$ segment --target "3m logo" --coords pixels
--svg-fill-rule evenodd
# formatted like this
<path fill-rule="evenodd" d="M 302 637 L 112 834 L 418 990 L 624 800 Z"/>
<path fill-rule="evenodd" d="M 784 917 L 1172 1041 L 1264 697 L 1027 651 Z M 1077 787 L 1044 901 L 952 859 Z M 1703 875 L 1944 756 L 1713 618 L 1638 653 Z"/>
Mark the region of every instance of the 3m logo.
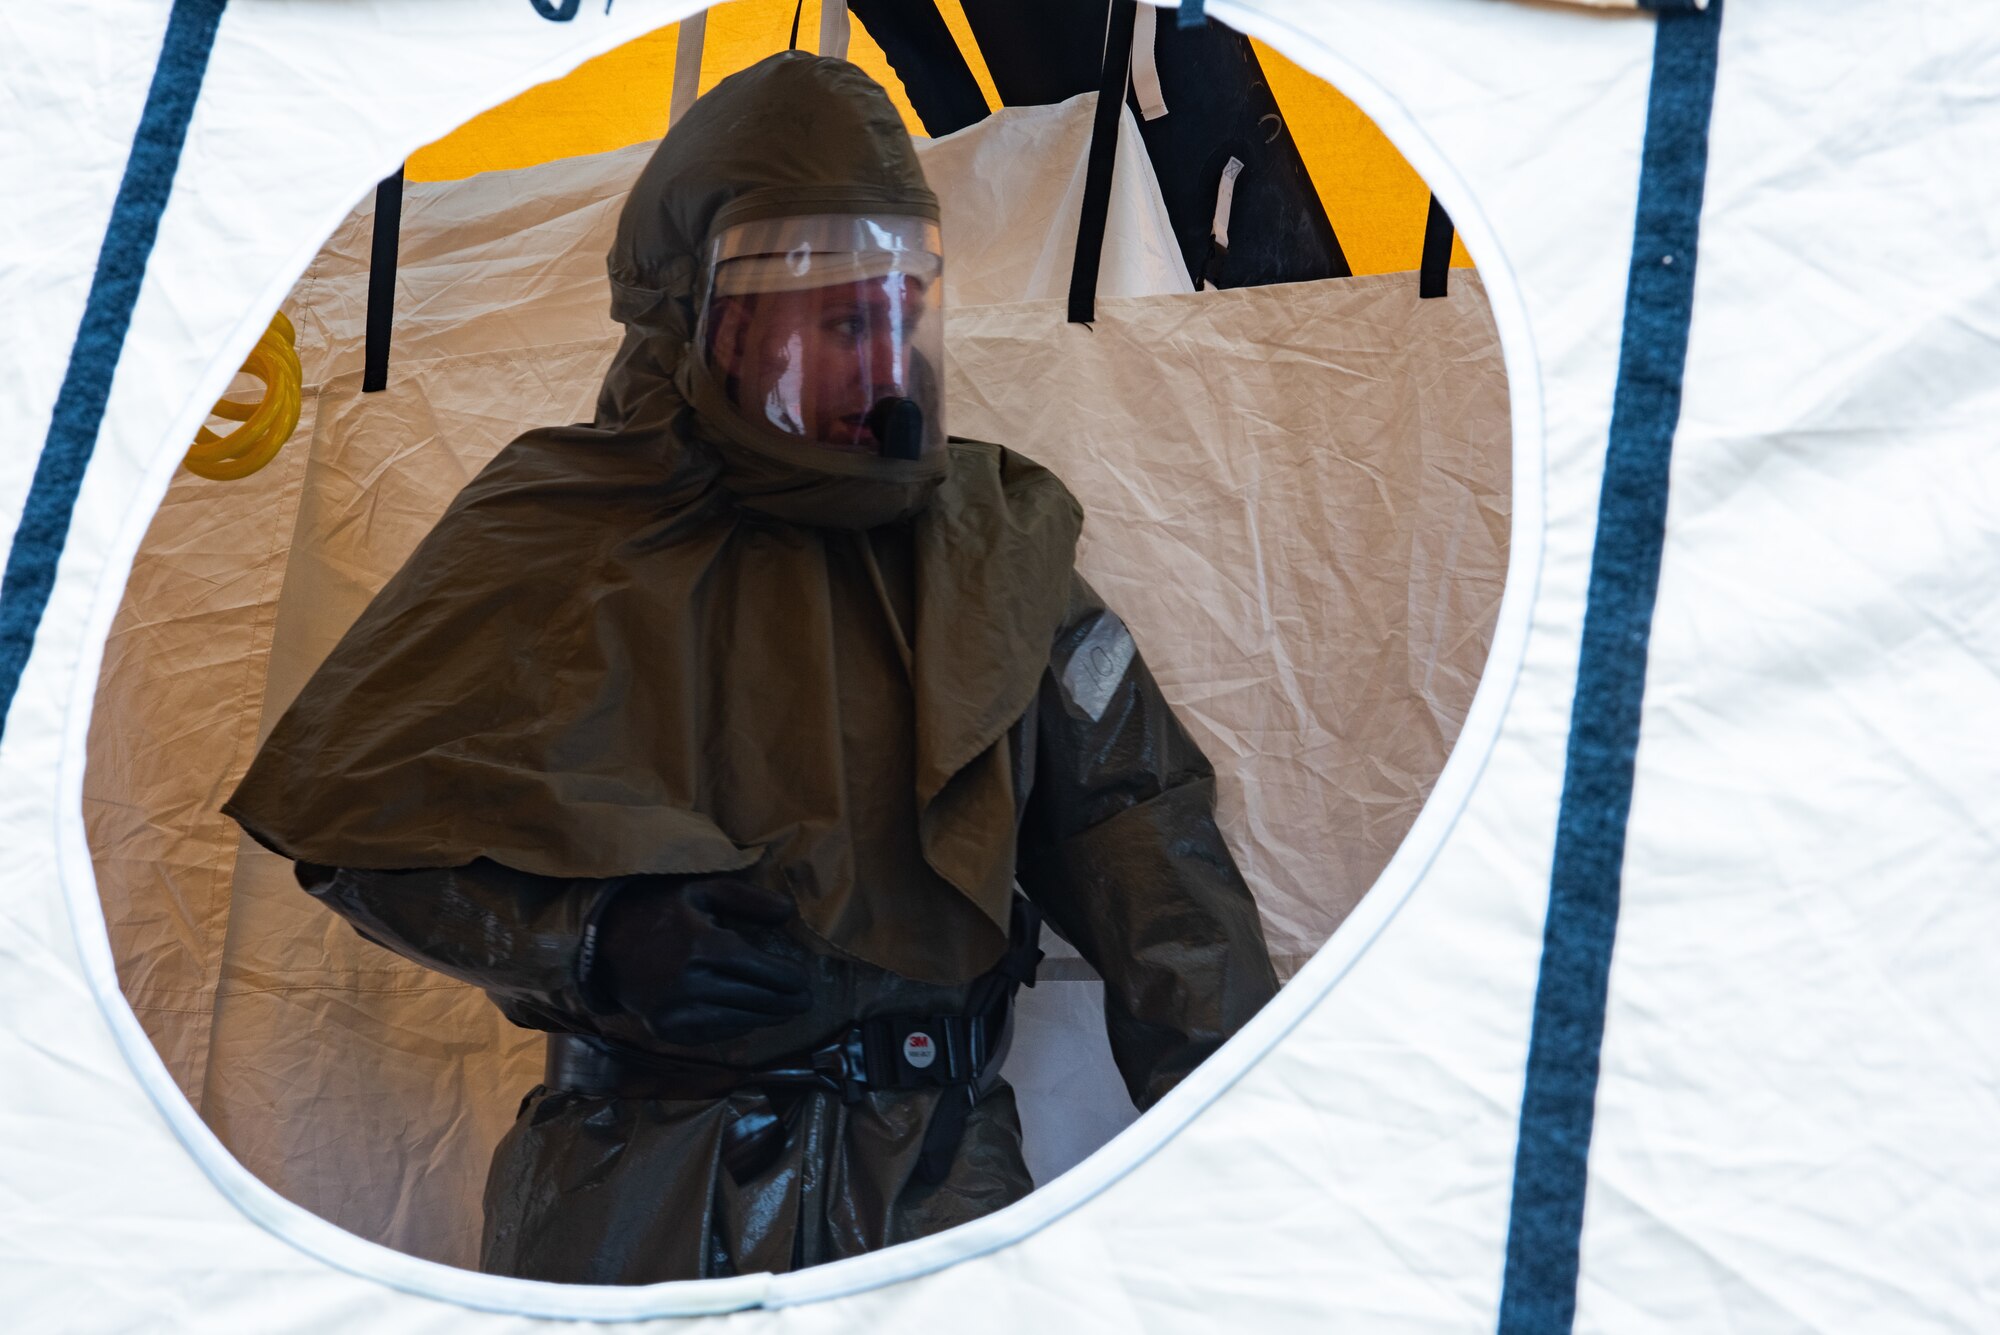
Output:
<path fill-rule="evenodd" d="M 937 1053 L 935 1043 L 929 1035 L 920 1031 L 911 1033 L 905 1038 L 902 1050 L 905 1061 L 910 1065 L 919 1069 L 927 1068 L 935 1061 Z"/>

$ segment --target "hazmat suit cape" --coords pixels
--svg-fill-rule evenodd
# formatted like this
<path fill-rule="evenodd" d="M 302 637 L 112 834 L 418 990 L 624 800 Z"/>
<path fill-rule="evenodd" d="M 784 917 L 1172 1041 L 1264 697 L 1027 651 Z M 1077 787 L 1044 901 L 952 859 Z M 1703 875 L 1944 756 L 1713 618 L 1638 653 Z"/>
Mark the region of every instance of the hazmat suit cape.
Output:
<path fill-rule="evenodd" d="M 610 257 L 614 316 L 627 327 L 590 425 L 530 432 L 509 445 L 462 493 L 286 711 L 225 809 L 264 845 L 299 862 L 301 883 L 377 942 L 486 989 L 516 1023 L 661 1051 L 639 1023 L 590 993 L 580 942 L 604 879 L 638 873 L 738 875 L 792 895 L 797 919 L 752 939 L 808 969 L 815 1002 L 809 1015 L 696 1051 L 702 1060 L 749 1067 L 801 1051 L 871 1014 L 953 1012 L 1005 949 L 1013 880 L 1041 861 L 1044 909 L 1107 972 L 1112 1039 L 1135 1098 L 1148 1103 L 1254 1011 L 1273 987 L 1253 907 L 1213 824 L 1210 770 L 1173 719 L 1119 625 L 1072 572 L 1080 509 L 1053 474 L 997 446 L 959 441 L 919 462 L 831 453 L 740 415 L 690 349 L 701 258 L 721 227 L 757 218 L 850 211 L 937 216 L 906 132 L 882 90 L 846 63 L 787 52 L 723 82 L 673 128 L 633 188 Z M 1001 1087 L 978 1103 L 944 1181 L 918 1181 L 913 1170 L 936 1091 L 788 1099 L 778 1161 L 743 1182 L 720 1167 L 723 1134 L 735 1119 L 773 1112 L 759 1091 L 699 1100 L 606 1098 L 538 1087 L 498 1151 L 488 1189 L 484 1268 L 537 1278 L 621 1283 L 792 1268 L 918 1236 L 1000 1207 L 1029 1188 L 1011 1096 Z M 1120 662 L 1114 681 L 1063 681 L 1059 658 L 1093 637 L 1091 663 Z"/>

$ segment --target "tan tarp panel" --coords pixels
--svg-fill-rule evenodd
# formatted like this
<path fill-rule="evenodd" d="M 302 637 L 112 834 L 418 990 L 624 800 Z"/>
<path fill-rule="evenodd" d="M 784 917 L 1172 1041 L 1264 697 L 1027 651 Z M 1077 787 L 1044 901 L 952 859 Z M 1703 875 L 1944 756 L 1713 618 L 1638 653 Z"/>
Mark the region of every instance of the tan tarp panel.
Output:
<path fill-rule="evenodd" d="M 394 363 L 387 392 L 358 393 L 369 213 L 359 211 L 334 234 L 286 304 L 299 326 L 308 393 L 299 432 L 269 469 L 236 484 L 178 477 L 143 548 L 107 651 L 92 735 L 85 809 L 124 989 L 191 1101 L 243 1162 L 283 1193 L 355 1232 L 432 1258 L 465 1264 L 475 1250 L 485 1159 L 538 1070 L 540 1039 L 508 1027 L 478 994 L 370 946 L 294 888 L 287 863 L 244 843 L 217 810 L 276 714 L 466 480 L 522 426 L 583 419 L 612 347 L 602 263 L 619 195 L 648 150 L 639 149 L 411 190 L 406 201 Z M 1477 276 L 1455 272 L 1449 300 L 1418 301 L 1414 274 L 1201 295 L 1105 297 L 1094 330 L 1064 325 L 1059 300 L 957 308 L 948 321 L 951 429 L 1013 444 L 1062 473 L 1089 509 L 1081 568 L 1129 621 L 1164 687 L 1218 767 L 1225 829 L 1261 903 L 1281 974 L 1296 969 L 1365 890 L 1409 826 L 1453 740 L 1484 660 L 1506 559 L 1508 415 L 1499 349 Z M 1131 1116 L 1090 1019 L 1092 983 L 1055 981 L 1027 994 L 1023 1042 L 1011 1064 L 1038 1178 L 1059 1170 Z M 1035 205 L 1051 218 L 1074 161 L 1053 162 Z M 1138 261 L 1126 291 L 1171 291 L 1175 279 Z M 936 170 L 950 242 L 957 190 Z M 951 252 L 960 277 L 986 269 L 968 250 Z M 1083 977 L 1073 957 L 1052 962 L 1051 980 Z M 1020 231 L 1014 239 L 1036 253 L 1054 240 Z"/>
<path fill-rule="evenodd" d="M 1266 935 L 1282 976 L 1291 973 L 1358 901 L 1413 822 L 1469 707 L 1500 596 L 1508 525 L 1507 398 L 1495 337 L 1476 275 L 1456 274 L 1453 300 L 1420 301 L 1409 274 L 1229 291 L 1182 299 L 1100 299 L 1093 331 L 1065 325 L 1059 301 L 980 309 L 951 323 L 948 392 L 955 432 L 1019 441 L 1063 476 L 1087 509 L 1078 567 L 1128 623 L 1166 693 L 1222 776 L 1221 823 L 1266 916 Z"/>

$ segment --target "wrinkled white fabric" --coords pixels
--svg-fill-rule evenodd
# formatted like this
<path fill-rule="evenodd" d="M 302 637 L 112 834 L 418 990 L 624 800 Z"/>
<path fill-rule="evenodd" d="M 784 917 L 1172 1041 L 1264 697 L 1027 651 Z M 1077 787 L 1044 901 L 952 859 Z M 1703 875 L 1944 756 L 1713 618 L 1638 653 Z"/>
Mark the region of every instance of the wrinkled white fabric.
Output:
<path fill-rule="evenodd" d="M 963 130 L 919 145 L 925 170 L 935 186 L 950 182 L 945 238 L 948 251 L 947 304 L 962 306 L 1066 296 L 1069 289 L 1096 99 L 1094 91 L 1051 106 L 1004 107 Z M 1149 156 L 1129 105 L 1121 113 L 1097 289 L 1099 296 L 1133 296 L 1191 291 L 1192 287 Z"/>

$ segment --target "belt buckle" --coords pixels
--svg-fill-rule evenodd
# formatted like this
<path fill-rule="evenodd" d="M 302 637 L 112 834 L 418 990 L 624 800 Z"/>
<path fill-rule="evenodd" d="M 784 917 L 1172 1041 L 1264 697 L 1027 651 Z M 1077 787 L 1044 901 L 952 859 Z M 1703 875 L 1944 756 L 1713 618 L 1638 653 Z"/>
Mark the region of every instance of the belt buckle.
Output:
<path fill-rule="evenodd" d="M 813 1052 L 812 1064 L 815 1075 L 833 1092 L 839 1093 L 847 1104 L 859 1103 L 867 1088 L 865 1059 L 860 1028 L 848 1031 L 832 1043 Z"/>

